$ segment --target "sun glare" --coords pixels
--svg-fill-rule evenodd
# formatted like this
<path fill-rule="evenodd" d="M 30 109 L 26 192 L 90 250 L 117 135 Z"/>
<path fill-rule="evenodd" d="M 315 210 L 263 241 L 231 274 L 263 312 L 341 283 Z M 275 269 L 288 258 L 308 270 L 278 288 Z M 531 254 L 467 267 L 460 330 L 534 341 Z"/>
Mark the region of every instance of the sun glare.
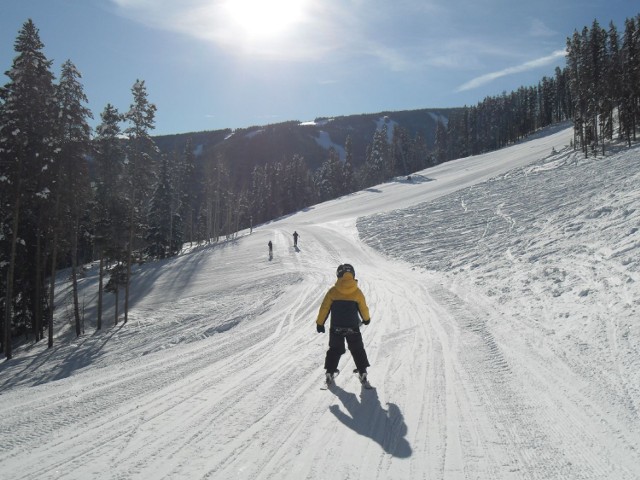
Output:
<path fill-rule="evenodd" d="M 301 20 L 303 0 L 229 0 L 225 5 L 231 22 L 240 29 L 245 36 L 257 38 L 273 37 L 281 34 Z"/>

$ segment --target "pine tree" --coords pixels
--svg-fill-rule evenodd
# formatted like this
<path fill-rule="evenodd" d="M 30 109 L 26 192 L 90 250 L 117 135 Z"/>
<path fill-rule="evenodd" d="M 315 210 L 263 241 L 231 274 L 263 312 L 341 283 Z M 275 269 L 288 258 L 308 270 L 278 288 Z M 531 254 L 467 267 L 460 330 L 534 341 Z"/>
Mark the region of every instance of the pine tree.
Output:
<path fill-rule="evenodd" d="M 604 134 L 611 140 L 613 139 L 614 127 L 614 112 L 617 111 L 620 115 L 622 92 L 622 60 L 620 48 L 618 31 L 612 21 L 609 26 L 608 39 L 609 37 L 608 49 L 608 56 L 606 86 L 605 90 L 608 94 L 607 103 L 608 117 L 606 117 Z"/>
<path fill-rule="evenodd" d="M 68 215 L 59 222 L 67 227 L 65 236 L 71 240 L 71 274 L 76 336 L 82 333 L 82 322 L 78 297 L 78 246 L 80 239 L 90 227 L 82 224 L 89 201 L 90 192 L 87 156 L 90 152 L 90 137 L 91 131 L 87 120 L 93 116 L 86 106 L 87 99 L 80 81 L 81 75 L 71 61 L 66 61 L 63 65 L 59 84 L 57 88 L 58 112 L 57 127 L 58 125 L 60 150 L 59 159 L 59 180 L 56 191 L 62 197 L 63 207 L 62 213 Z"/>
<path fill-rule="evenodd" d="M 183 227 L 186 241 L 192 242 L 196 239 L 194 226 L 196 222 L 197 215 L 196 202 L 201 190 L 201 183 L 197 174 L 194 151 L 191 138 L 188 138 L 183 152 L 182 165 L 182 177 L 179 192 L 181 199 L 181 215 L 183 223 Z"/>
<path fill-rule="evenodd" d="M 129 304 L 131 277 L 131 270 L 133 259 L 134 244 L 141 229 L 138 223 L 143 221 L 144 216 L 143 207 L 147 201 L 153 173 L 153 157 L 158 150 L 149 132 L 154 129 L 156 106 L 149 102 L 145 82 L 137 79 L 132 88 L 133 102 L 125 117 L 129 125 L 125 130 L 128 140 L 127 164 L 128 198 L 128 214 L 129 230 L 127 246 L 125 296 L 124 305 L 124 323 L 128 321 Z"/>
<path fill-rule="evenodd" d="M 409 152 L 409 168 L 410 172 L 415 172 L 432 165 L 433 159 L 430 158 L 426 142 L 420 133 L 417 133 L 411 143 L 411 146 Z"/>
<path fill-rule="evenodd" d="M 328 158 L 323 164 L 318 171 L 317 186 L 321 201 L 333 199 L 345 193 L 345 184 L 344 180 L 343 167 L 338 154 L 334 147 L 330 147 Z"/>
<path fill-rule="evenodd" d="M 607 64 L 606 55 L 606 49 L 607 35 L 606 31 L 601 28 L 598 22 L 594 20 L 589 35 L 589 45 L 588 60 L 590 64 L 589 69 L 590 74 L 588 90 L 589 94 L 588 111 L 588 115 L 591 134 L 591 141 L 594 152 L 600 142 L 600 133 L 603 124 L 601 122 L 608 113 L 604 107 L 606 100 L 606 94 L 604 90 L 606 85 L 605 78 L 605 69 Z"/>
<path fill-rule="evenodd" d="M 622 79 L 621 124 L 621 128 L 630 147 L 632 139 L 635 141 L 636 135 L 636 123 L 638 115 L 638 103 L 640 99 L 640 94 L 638 84 L 640 81 L 640 46 L 638 42 L 639 33 L 634 19 L 627 19 L 625 23 L 625 31 L 623 39 L 622 56 L 623 56 Z"/>
<path fill-rule="evenodd" d="M 345 193 L 350 193 L 358 190 L 359 185 L 354 170 L 353 141 L 351 135 L 348 135 L 345 141 L 345 156 L 344 173 Z"/>
<path fill-rule="evenodd" d="M 184 210 L 183 203 L 186 197 L 184 192 L 186 187 L 185 179 L 185 175 L 186 166 L 183 158 L 178 154 L 174 152 L 169 158 L 170 162 L 168 167 L 171 191 L 172 192 L 170 208 L 171 217 L 170 230 L 170 240 L 168 248 L 168 255 L 173 256 L 178 254 L 182 249 L 185 239 L 185 229 L 183 212 Z"/>
<path fill-rule="evenodd" d="M 436 128 L 435 141 L 434 149 L 435 147 L 435 158 L 437 163 L 442 163 L 448 160 L 447 154 L 449 147 L 447 128 L 442 121 L 438 120 Z"/>
<path fill-rule="evenodd" d="M 389 178 L 390 174 L 389 163 L 389 153 L 387 125 L 385 123 L 381 128 L 374 133 L 373 142 L 370 150 L 368 153 L 365 164 L 365 181 L 367 186 L 375 185 L 383 182 Z"/>
<path fill-rule="evenodd" d="M 572 93 L 572 98 L 573 104 L 572 109 L 574 117 L 574 145 L 584 148 L 585 142 L 585 133 L 584 129 L 586 113 L 586 98 L 583 59 L 582 53 L 583 47 L 583 41 L 581 36 L 576 29 L 572 37 L 567 39 L 567 58 L 566 56 L 569 87 Z"/>
<path fill-rule="evenodd" d="M 114 106 L 108 103 L 101 115 L 101 121 L 96 130 L 95 146 L 96 190 L 96 199 L 94 203 L 94 235 L 96 248 L 100 263 L 99 271 L 97 320 L 97 330 L 102 329 L 102 308 L 103 302 L 104 280 L 108 264 L 112 262 L 120 263 L 125 262 L 126 234 L 126 207 L 122 199 L 124 195 L 122 180 L 125 153 L 122 145 L 120 124 L 123 118 Z M 117 324 L 117 313 L 113 323 Z"/>
<path fill-rule="evenodd" d="M 154 258 L 165 259 L 171 249 L 172 243 L 172 198 L 173 194 L 171 184 L 167 157 L 163 155 L 158 183 L 152 195 L 148 217 L 148 227 L 146 236 L 147 250 L 148 254 Z"/>
<path fill-rule="evenodd" d="M 571 106 L 571 97 L 567 82 L 567 68 L 561 69 L 560 67 L 556 67 L 555 72 L 555 99 L 556 103 L 554 113 L 554 122 L 561 122 L 572 117 L 570 106 Z"/>
<path fill-rule="evenodd" d="M 347 135 L 345 142 L 345 163 L 353 165 L 354 164 L 353 159 L 353 141 L 351 135 Z"/>
<path fill-rule="evenodd" d="M 203 199 L 200 211 L 200 237 L 207 242 L 218 241 L 219 237 L 223 232 L 223 213 L 226 212 L 226 206 L 230 200 L 230 179 L 228 167 L 221 155 L 218 155 L 214 161 L 210 161 L 204 165 L 203 183 Z M 266 175 L 262 175 L 263 170 L 261 174 L 261 189 L 265 187 Z M 266 203 L 262 205 L 266 210 Z M 268 213 L 264 213 L 265 218 Z M 258 201 L 257 205 L 261 205 Z"/>
<path fill-rule="evenodd" d="M 391 149 L 391 158 L 393 158 L 393 164 L 395 167 L 393 173 L 395 175 L 408 175 L 411 171 L 410 158 L 411 140 L 408 131 L 404 128 L 396 126 L 394 129 L 393 133 Z"/>
<path fill-rule="evenodd" d="M 1 89 L 0 116 L 0 182 L 2 186 L 2 216 L 0 229 L 3 233 L 2 252 L 0 260 L 2 278 L 7 280 L 4 286 L 4 304 L 3 347 L 6 358 L 12 358 L 11 337 L 12 325 L 21 322 L 23 326 L 29 318 L 33 319 L 38 308 L 32 302 L 42 302 L 41 294 L 44 290 L 43 276 L 37 277 L 42 253 L 39 238 L 44 230 L 45 215 L 41 213 L 50 203 L 50 194 L 52 186 L 51 168 L 53 164 L 55 135 L 53 117 L 55 109 L 54 77 L 50 70 L 51 62 L 45 57 L 38 30 L 32 20 L 28 20 L 21 29 L 14 45 L 17 55 L 14 59 L 12 67 L 6 74 L 10 81 Z M 22 304 L 14 310 L 14 302 L 18 297 L 23 299 Z M 29 291 L 37 283 L 40 295 Z"/>
<path fill-rule="evenodd" d="M 254 224 L 259 224 L 267 220 L 268 220 L 267 207 L 267 199 L 269 196 L 270 184 L 267 180 L 267 175 L 264 166 L 255 166 L 252 174 L 251 197 L 250 209 Z"/>

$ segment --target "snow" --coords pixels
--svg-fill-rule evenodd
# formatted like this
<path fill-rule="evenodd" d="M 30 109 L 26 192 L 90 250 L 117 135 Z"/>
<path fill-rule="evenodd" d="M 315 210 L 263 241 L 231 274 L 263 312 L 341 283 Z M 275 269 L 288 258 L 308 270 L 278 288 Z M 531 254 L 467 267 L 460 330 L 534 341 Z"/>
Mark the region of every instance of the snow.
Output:
<path fill-rule="evenodd" d="M 390 144 L 393 142 L 393 136 L 395 128 L 398 124 L 396 121 L 392 120 L 387 116 L 384 116 L 376 120 L 376 130 L 381 130 L 385 125 L 387 129 L 387 143 Z"/>
<path fill-rule="evenodd" d="M 45 199 L 49 197 L 51 193 L 52 192 L 46 187 L 41 190 L 41 191 L 36 193 L 35 195 L 40 198 Z"/>
<path fill-rule="evenodd" d="M 321 119 L 318 119 L 310 121 L 301 122 L 299 126 L 317 126 L 321 127 L 326 125 L 334 120 L 333 118 L 325 118 Z"/>
<path fill-rule="evenodd" d="M 638 309 L 640 301 L 640 147 L 620 148 L 604 157 L 586 158 L 568 148 L 573 130 L 556 129 L 529 141 L 494 153 L 454 161 L 323 204 L 259 227 L 216 245 L 193 247 L 179 257 L 136 267 L 129 322 L 113 326 L 113 295 L 107 295 L 106 329 L 95 333 L 96 266 L 89 267 L 79 286 L 87 317 L 86 334 L 74 339 L 68 311 L 69 280 L 61 275 L 56 323 L 59 334 L 51 351 L 44 342 L 16 346 L 13 359 L 0 365 L 0 462 L 4 477 L 15 479 L 205 479 L 640 479 L 640 369 Z M 363 329 L 374 390 L 361 389 L 348 351 L 342 359 L 335 389 L 320 391 L 328 336 L 315 333 L 314 319 L 340 262 L 352 262 L 372 313 L 372 323 Z M 267 241 L 274 242 L 274 259 L 268 260 Z M 300 233 L 298 249 L 293 248 L 292 231 Z"/>
<path fill-rule="evenodd" d="M 249 132 L 244 135 L 245 138 L 249 138 L 250 139 L 262 133 L 264 133 L 265 130 L 261 128 L 260 129 L 254 130 Z"/>
<path fill-rule="evenodd" d="M 440 122 L 445 126 L 449 125 L 448 124 L 448 117 L 445 116 L 440 114 L 437 114 L 433 112 L 429 112 L 430 117 L 436 122 Z"/>
<path fill-rule="evenodd" d="M 329 133 L 325 131 L 319 131 L 317 137 L 314 138 L 317 144 L 327 150 L 334 148 L 340 159 L 343 161 L 346 159 L 346 152 L 343 146 L 339 145 L 332 141 Z"/>

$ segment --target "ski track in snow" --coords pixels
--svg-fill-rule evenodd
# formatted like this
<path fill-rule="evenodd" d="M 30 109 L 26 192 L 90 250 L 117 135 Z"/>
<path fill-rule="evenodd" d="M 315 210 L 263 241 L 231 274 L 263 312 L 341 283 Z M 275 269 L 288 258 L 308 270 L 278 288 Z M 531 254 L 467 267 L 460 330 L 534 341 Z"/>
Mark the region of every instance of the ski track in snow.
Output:
<path fill-rule="evenodd" d="M 129 323 L 113 326 L 113 298 L 109 295 L 104 330 L 72 339 L 63 307 L 58 312 L 59 337 L 53 350 L 30 344 L 16 348 L 14 360 L 0 364 L 0 464 L 11 479 L 332 479 L 640 479 L 640 367 L 638 343 L 640 184 L 640 147 L 609 154 L 608 158 L 586 159 L 566 148 L 572 133 L 567 129 L 491 154 L 452 162 L 415 174 L 413 182 L 400 180 L 314 207 L 219 244 L 196 247 L 179 257 L 137 268 Z M 363 328 L 374 391 L 361 388 L 348 350 L 341 360 L 335 387 L 320 391 L 328 336 L 316 334 L 314 322 L 322 296 L 334 281 L 337 264 L 351 262 L 371 308 L 372 322 Z M 93 267 L 81 282 L 89 319 L 94 317 L 96 273 Z M 267 241 L 274 241 L 274 258 L 267 258 Z M 293 248 L 292 231 L 300 232 L 299 248 Z M 67 281 L 61 277 L 59 290 L 63 299 Z"/>

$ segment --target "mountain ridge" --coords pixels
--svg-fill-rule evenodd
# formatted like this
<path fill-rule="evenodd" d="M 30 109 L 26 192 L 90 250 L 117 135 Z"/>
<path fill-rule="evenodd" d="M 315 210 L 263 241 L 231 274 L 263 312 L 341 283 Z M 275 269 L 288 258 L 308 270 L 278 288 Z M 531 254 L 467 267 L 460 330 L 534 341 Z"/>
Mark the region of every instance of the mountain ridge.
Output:
<path fill-rule="evenodd" d="M 163 153 L 184 151 L 188 139 L 191 139 L 194 150 L 199 157 L 215 158 L 220 155 L 241 170 L 241 174 L 250 174 L 253 167 L 299 155 L 303 157 L 311 170 L 317 169 L 328 157 L 329 148 L 334 147 L 344 161 L 344 148 L 347 137 L 351 136 L 354 166 L 360 166 L 366 157 L 366 149 L 371 143 L 375 132 L 387 124 L 390 137 L 395 126 L 405 129 L 412 139 L 419 134 L 431 148 L 434 144 L 436 127 L 439 120 L 445 124 L 451 114 L 462 108 L 427 108 L 411 110 L 392 111 L 331 117 L 318 117 L 312 121 L 304 121 L 292 120 L 279 123 L 253 126 L 245 128 L 205 131 L 155 136 L 154 140 Z"/>

